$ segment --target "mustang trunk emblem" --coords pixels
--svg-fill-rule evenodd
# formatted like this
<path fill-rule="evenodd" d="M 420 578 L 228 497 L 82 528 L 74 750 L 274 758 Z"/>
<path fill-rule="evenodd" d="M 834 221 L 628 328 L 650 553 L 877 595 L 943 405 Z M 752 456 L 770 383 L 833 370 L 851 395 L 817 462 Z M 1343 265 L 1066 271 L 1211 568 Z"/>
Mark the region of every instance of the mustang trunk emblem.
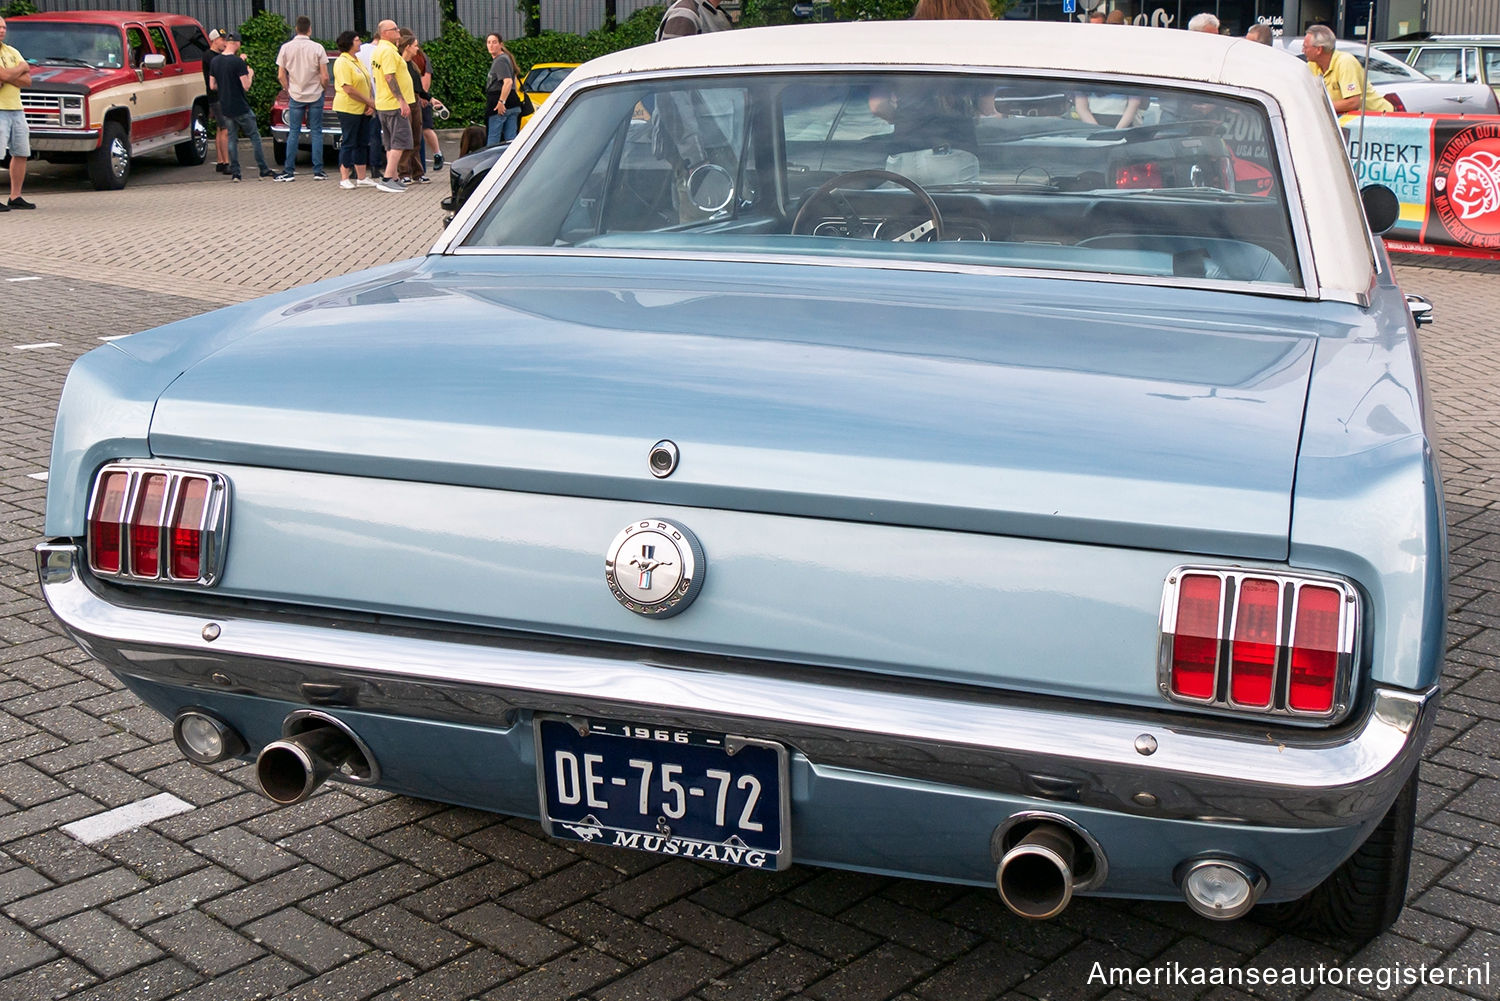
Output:
<path fill-rule="evenodd" d="M 702 547 L 689 530 L 675 523 L 658 519 L 648 519 L 630 525 L 617 535 L 606 552 L 605 577 L 612 594 L 627 609 L 645 616 L 662 618 L 681 613 L 695 598 L 703 584 L 705 563 Z"/>

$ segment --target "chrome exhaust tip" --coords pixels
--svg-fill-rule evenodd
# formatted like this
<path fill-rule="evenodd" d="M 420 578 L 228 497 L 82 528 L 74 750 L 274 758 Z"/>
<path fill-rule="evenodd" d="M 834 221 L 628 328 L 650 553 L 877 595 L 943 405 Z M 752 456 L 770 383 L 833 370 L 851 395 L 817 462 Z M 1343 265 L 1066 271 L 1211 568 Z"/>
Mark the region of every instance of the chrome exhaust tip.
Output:
<path fill-rule="evenodd" d="M 372 783 L 379 777 L 375 762 L 368 748 L 345 724 L 329 714 L 317 711 L 301 710 L 288 716 L 283 723 L 283 737 L 266 745 L 256 758 L 256 775 L 263 793 L 275 802 L 286 806 L 304 801 L 325 781 L 337 772 L 343 780 L 364 784 Z"/>
<path fill-rule="evenodd" d="M 1017 915 L 1034 920 L 1050 919 L 1061 913 L 1070 903 L 1075 883 L 1075 860 L 1077 851 L 1071 831 L 1059 825 L 1044 822 L 1036 825 L 1003 855 L 997 870 L 996 883 L 1002 902 Z"/>

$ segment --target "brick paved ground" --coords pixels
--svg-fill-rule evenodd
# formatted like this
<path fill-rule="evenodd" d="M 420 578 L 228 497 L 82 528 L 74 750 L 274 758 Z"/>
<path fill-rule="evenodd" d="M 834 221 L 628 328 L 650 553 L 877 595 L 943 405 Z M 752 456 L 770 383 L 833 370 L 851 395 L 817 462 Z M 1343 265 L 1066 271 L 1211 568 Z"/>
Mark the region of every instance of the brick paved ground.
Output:
<path fill-rule="evenodd" d="M 0 1001 L 40 998 L 423 998 L 772 999 L 799 994 L 817 1001 L 1023 999 L 1243 999 L 1236 991 L 1157 986 L 1131 994 L 1087 982 L 1092 965 L 1166 968 L 1173 963 L 1267 967 L 1490 962 L 1491 984 L 1461 988 L 1267 988 L 1259 997 L 1329 1001 L 1352 998 L 1493 999 L 1500 995 L 1500 386 L 1500 269 L 1402 267 L 1406 287 L 1432 296 L 1441 317 L 1426 336 L 1427 375 L 1442 430 L 1454 559 L 1447 703 L 1426 756 L 1410 903 L 1396 929 L 1357 953 L 1252 923 L 1208 924 L 1177 905 L 1080 900 L 1054 923 L 1027 924 L 1007 914 L 988 891 L 799 868 L 771 875 L 546 841 L 534 823 L 333 785 L 299 806 L 277 809 L 253 791 L 249 765 L 195 769 L 172 746 L 167 726 L 62 636 L 39 601 L 30 549 L 39 538 L 53 409 L 70 360 L 110 337 L 310 279 L 425 250 L 436 234 L 442 181 L 402 196 L 342 191 L 329 182 L 227 184 L 210 172 L 148 167 L 124 193 L 89 193 L 66 171 L 45 172 L 27 191 L 42 209 L 0 217 L 0 240 L 33 256 L 0 268 Z M 166 792 L 196 808 L 87 847 L 58 829 L 63 823 Z"/>

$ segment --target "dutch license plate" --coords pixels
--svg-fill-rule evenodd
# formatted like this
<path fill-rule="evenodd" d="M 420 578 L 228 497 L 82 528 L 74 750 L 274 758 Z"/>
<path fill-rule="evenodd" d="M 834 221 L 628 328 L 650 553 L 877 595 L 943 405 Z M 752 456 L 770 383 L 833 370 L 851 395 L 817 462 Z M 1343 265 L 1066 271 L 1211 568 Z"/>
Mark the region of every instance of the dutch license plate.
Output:
<path fill-rule="evenodd" d="M 790 864 L 786 747 L 772 742 L 717 733 L 649 726 L 612 720 L 540 716 L 535 721 L 541 815 L 544 828 L 554 837 L 763 869 L 780 869 Z"/>

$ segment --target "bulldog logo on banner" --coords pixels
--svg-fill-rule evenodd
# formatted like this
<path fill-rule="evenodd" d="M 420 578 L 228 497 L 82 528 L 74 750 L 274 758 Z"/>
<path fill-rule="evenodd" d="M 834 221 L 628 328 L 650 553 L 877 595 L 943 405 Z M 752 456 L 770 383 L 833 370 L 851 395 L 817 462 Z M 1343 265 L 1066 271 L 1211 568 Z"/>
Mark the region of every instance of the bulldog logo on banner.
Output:
<path fill-rule="evenodd" d="M 1458 130 L 1443 146 L 1434 167 L 1432 183 L 1432 206 L 1438 220 L 1458 244 L 1477 248 L 1500 249 L 1500 123 L 1490 122 Z"/>

